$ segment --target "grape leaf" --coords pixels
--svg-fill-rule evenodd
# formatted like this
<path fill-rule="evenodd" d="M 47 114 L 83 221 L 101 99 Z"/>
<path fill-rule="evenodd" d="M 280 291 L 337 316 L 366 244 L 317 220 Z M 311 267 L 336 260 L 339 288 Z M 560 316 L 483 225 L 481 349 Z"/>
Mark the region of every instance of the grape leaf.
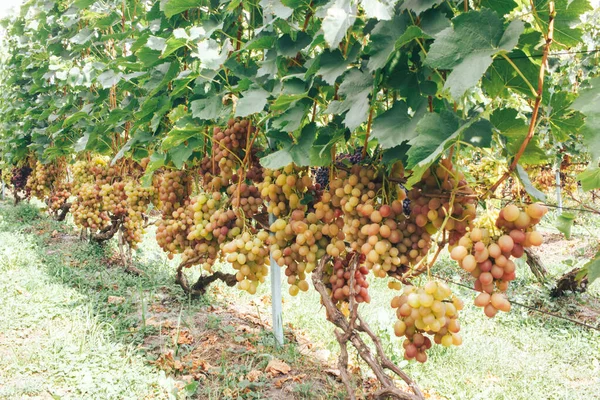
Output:
<path fill-rule="evenodd" d="M 586 88 L 581 89 L 579 96 L 571 105 L 571 108 L 580 112 L 586 116 L 585 123 L 582 129 L 583 142 L 587 147 L 594 161 L 600 159 L 600 107 L 597 105 L 600 104 L 600 77 L 591 80 Z"/>
<path fill-rule="evenodd" d="M 356 19 L 357 11 L 356 3 L 345 0 L 332 0 L 317 10 L 316 17 L 323 18 L 322 25 L 322 29 L 324 33 L 324 38 L 328 46 L 332 49 L 336 48 L 344 37 L 349 28 L 353 25 Z"/>
<path fill-rule="evenodd" d="M 546 200 L 546 195 L 533 186 L 532 182 L 531 182 L 527 173 L 521 165 L 517 164 L 516 169 L 517 175 L 524 187 L 527 193 L 533 198 L 540 201 L 545 202 Z"/>
<path fill-rule="evenodd" d="M 351 63 L 354 62 L 360 50 L 360 45 L 356 44 L 349 50 L 346 58 L 343 56 L 341 51 L 337 49 L 333 51 L 329 51 L 322 53 L 320 57 L 316 61 L 318 69 L 316 74 L 321 76 L 324 81 L 331 85 L 333 85 L 339 76 L 343 74 Z M 311 72 L 308 70 L 307 75 Z"/>
<path fill-rule="evenodd" d="M 345 113 L 344 124 L 352 131 L 366 121 L 369 109 L 369 96 L 371 92 L 373 83 L 373 78 L 369 73 L 362 72 L 357 69 L 351 69 L 345 76 L 343 81 L 339 87 L 338 94 L 346 98 L 342 101 L 332 101 L 325 112 L 335 114 L 340 114 Z"/>
<path fill-rule="evenodd" d="M 290 17 L 293 13 L 293 8 L 288 7 L 279 0 L 261 0 L 259 4 L 263 9 L 264 14 L 270 14 L 282 19 L 286 19 Z"/>
<path fill-rule="evenodd" d="M 205 99 L 200 99 L 192 101 L 190 107 L 191 105 L 192 116 L 201 120 L 214 120 L 221 116 L 225 108 L 222 103 L 221 97 L 220 95 L 216 95 Z"/>
<path fill-rule="evenodd" d="M 162 10 L 165 14 L 168 19 L 175 15 L 183 12 L 190 9 L 202 6 L 204 2 L 203 0 L 168 0 L 161 2 Z"/>
<path fill-rule="evenodd" d="M 582 188 L 584 191 L 588 191 L 593 190 L 600 188 L 600 168 L 592 164 L 584 171 L 577 175 L 577 180 L 581 182 Z"/>
<path fill-rule="evenodd" d="M 371 72 L 384 67 L 395 52 L 396 48 L 396 42 L 401 35 L 406 31 L 407 25 L 406 16 L 399 16 L 387 21 L 381 21 L 376 24 L 371 34 L 371 39 L 369 47 L 369 52 L 370 56 L 367 67 Z"/>
<path fill-rule="evenodd" d="M 481 119 L 473 124 L 469 127 L 462 133 L 462 137 L 463 141 L 471 144 L 476 147 L 489 148 L 492 142 L 492 132 L 493 126 L 490 121 L 485 119 Z"/>
<path fill-rule="evenodd" d="M 555 226 L 565 237 L 567 239 L 571 239 L 571 229 L 573 225 L 576 215 L 572 213 L 567 213 L 563 212 L 557 218 Z"/>
<path fill-rule="evenodd" d="M 267 100 L 270 94 L 270 93 L 265 90 L 261 88 L 253 88 L 243 93 L 243 97 L 238 101 L 235 113 L 235 117 L 245 117 L 251 114 L 262 112 L 264 108 L 267 104 Z"/>
<path fill-rule="evenodd" d="M 509 157 L 516 155 L 528 132 L 528 124 L 521 118 L 519 118 L 517 110 L 510 108 L 498 109 L 494 111 L 490 117 L 491 123 L 500 131 L 500 135 L 506 140 L 506 149 Z M 535 165 L 547 163 L 547 154 L 539 147 L 539 138 L 535 135 L 527 146 L 520 159 L 519 162 L 525 164 Z"/>
<path fill-rule="evenodd" d="M 363 8 L 368 19 L 369 18 L 374 18 L 380 20 L 390 20 L 393 15 L 393 9 L 395 4 L 398 0 L 361 0 L 361 5 Z"/>
<path fill-rule="evenodd" d="M 401 144 L 406 141 L 412 140 L 416 135 L 416 124 L 419 120 L 419 115 L 411 118 L 408 113 L 408 107 L 404 101 L 396 101 L 390 109 L 374 118 L 372 126 L 371 138 L 377 139 L 379 145 L 384 149 L 392 148 Z"/>
<path fill-rule="evenodd" d="M 197 45 L 197 52 L 192 53 L 192 55 L 200 60 L 202 68 L 213 70 L 218 70 L 228 57 L 228 53 L 233 50 L 233 46 L 231 44 L 229 39 L 226 39 L 222 46 L 214 39 L 207 39 L 200 41 Z"/>
<path fill-rule="evenodd" d="M 260 159 L 260 162 L 263 167 L 271 169 L 278 169 L 284 167 L 292 162 L 299 166 L 306 166 L 310 165 L 310 159 L 311 149 L 315 140 L 316 132 L 317 131 L 315 123 L 310 123 L 303 128 L 296 144 L 286 139 L 286 141 L 281 149 Z"/>
<path fill-rule="evenodd" d="M 589 284 L 593 283 L 596 279 L 600 278 L 600 253 L 597 253 L 594 258 L 584 265 L 586 266 L 582 267 L 585 268 L 587 272 L 588 284 Z"/>
<path fill-rule="evenodd" d="M 501 17 L 509 13 L 516 8 L 517 4 L 514 0 L 481 0 L 481 7 L 489 8 L 497 12 Z"/>
<path fill-rule="evenodd" d="M 487 73 L 483 79 L 483 86 L 487 93 L 491 97 L 495 97 L 503 95 L 508 95 L 507 89 L 517 91 L 527 96 L 533 96 L 531 89 L 523 79 L 509 63 L 505 58 L 497 57 L 493 62 Z M 530 83 L 536 82 L 539 74 L 539 66 L 533 63 L 522 50 L 515 49 L 507 55 L 524 75 Z"/>
<path fill-rule="evenodd" d="M 518 39 L 524 28 L 524 23 L 519 20 L 514 20 L 504 29 L 502 19 L 494 12 L 488 9 L 484 9 L 480 11 L 471 11 L 461 14 L 453 19 L 453 28 L 448 28 L 438 34 L 429 51 L 425 63 L 432 68 L 445 69 L 453 69 L 447 79 L 444 88 L 448 90 L 454 99 L 459 99 L 470 88 L 475 86 L 485 72 L 492 63 L 492 56 L 501 51 L 509 51 L 516 46 Z"/>
<path fill-rule="evenodd" d="M 582 30 L 576 26 L 580 21 L 581 15 L 592 9 L 588 0 L 553 0 L 555 4 L 555 11 L 553 39 L 556 44 L 569 47 L 578 45 L 582 37 Z M 550 0 L 534 0 L 533 3 L 538 17 L 536 20 L 541 25 L 544 32 L 548 32 L 549 10 L 548 5 Z"/>
<path fill-rule="evenodd" d="M 401 4 L 400 9 L 401 11 L 408 10 L 412 11 L 418 15 L 427 10 L 438 4 L 443 2 L 443 0 L 406 0 Z"/>

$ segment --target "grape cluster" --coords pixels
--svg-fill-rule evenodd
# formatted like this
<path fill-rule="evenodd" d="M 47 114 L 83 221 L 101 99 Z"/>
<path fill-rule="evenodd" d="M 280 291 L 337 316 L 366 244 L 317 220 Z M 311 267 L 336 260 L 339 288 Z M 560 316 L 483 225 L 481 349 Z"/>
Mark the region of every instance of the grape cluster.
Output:
<path fill-rule="evenodd" d="M 475 300 L 476 305 L 484 308 L 484 312 L 489 318 L 494 317 L 499 310 L 507 313 L 510 309 L 510 303 L 504 294 L 508 287 L 509 282 L 516 278 L 516 265 L 510 257 L 519 258 L 524 255 L 524 248 L 541 245 L 543 240 L 541 234 L 533 229 L 547 211 L 546 207 L 538 203 L 534 203 L 521 210 L 515 205 L 508 205 L 501 210 L 495 222 L 495 227 L 500 229 L 501 233 L 495 233 L 485 228 L 473 228 L 469 233 L 459 240 L 458 245 L 451 249 L 451 258 L 457 261 L 462 268 L 476 278 L 475 285 L 476 290 L 482 292 Z"/>
<path fill-rule="evenodd" d="M 48 199 L 48 204 L 50 211 L 54 213 L 58 212 L 71 196 L 71 190 L 72 184 L 69 182 L 61 182 L 56 185 L 52 190 Z"/>
<path fill-rule="evenodd" d="M 75 200 L 70 210 L 73 215 L 75 224 L 83 228 L 91 229 L 92 231 L 101 230 L 110 224 L 110 218 L 108 214 L 102 210 L 102 206 L 103 202 L 100 193 L 100 187 L 94 183 L 85 183 L 79 185 L 79 189 Z"/>
<path fill-rule="evenodd" d="M 45 201 L 51 194 L 66 178 L 66 163 L 62 160 L 58 160 L 47 164 L 43 164 L 35 161 L 32 172 L 29 176 L 27 182 L 27 188 L 31 194 L 41 200 Z"/>
<path fill-rule="evenodd" d="M 401 295 L 393 298 L 390 305 L 395 309 L 398 320 L 393 327 L 397 337 L 407 337 L 403 343 L 406 359 L 415 359 L 423 364 L 427 359 L 426 351 L 432 346 L 431 339 L 425 335 L 433 335 L 435 343 L 448 347 L 454 345 L 460 345 L 463 341 L 459 334 L 460 326 L 458 319 L 458 312 L 463 309 L 464 303 L 457 297 L 452 295 L 450 288 L 443 282 L 430 280 L 422 287 L 409 285 L 405 286 Z"/>
<path fill-rule="evenodd" d="M 28 165 L 24 165 L 20 167 L 14 167 L 11 172 L 10 182 L 12 186 L 15 191 L 22 191 L 26 190 L 27 181 L 33 169 Z"/>
<path fill-rule="evenodd" d="M 472 225 L 476 215 L 476 199 L 471 188 L 467 183 L 462 172 L 455 170 L 450 159 L 443 159 L 436 165 L 425 171 L 420 182 L 415 185 L 408 193 L 411 204 L 410 219 L 419 227 L 432 234 L 443 228 L 448 234 L 448 244 L 453 245 L 463 236 Z"/>
<path fill-rule="evenodd" d="M 266 231 L 261 230 L 254 234 L 246 231 L 238 235 L 231 241 L 223 244 L 222 249 L 226 260 L 232 264 L 233 268 L 237 271 L 236 278 L 238 282 L 237 287 L 251 294 L 256 293 L 258 284 L 263 282 L 268 273 L 269 253 L 267 242 L 269 235 Z"/>
<path fill-rule="evenodd" d="M 162 214 L 162 218 L 158 221 L 156 237 L 157 242 L 161 248 L 168 253 L 168 258 L 173 258 L 173 255 L 183 253 L 188 250 L 186 257 L 189 257 L 189 253 L 194 251 L 190 247 L 190 243 L 187 238 L 188 234 L 188 230 L 193 224 L 194 219 L 193 210 L 189 207 L 192 188 L 192 182 L 191 175 L 186 171 L 168 171 L 155 180 L 154 184 L 157 188 L 159 204 L 158 206 Z"/>
<path fill-rule="evenodd" d="M 318 260 L 325 254 L 324 247 L 325 242 L 316 215 L 311 212 L 307 214 L 299 209 L 295 209 L 288 219 L 278 218 L 270 227 L 270 231 L 274 234 L 269 239 L 271 252 L 274 260 L 281 267 L 285 267 L 285 274 L 290 285 L 289 292 L 293 297 L 300 291 L 308 291 L 307 273 L 313 272 Z"/>
<path fill-rule="evenodd" d="M 229 186 L 231 180 L 238 169 L 242 167 L 241 162 L 245 157 L 247 138 L 256 130 L 251 125 L 249 120 L 245 119 L 242 120 L 233 118 L 228 121 L 226 128 L 216 127 L 213 128 L 213 137 L 212 154 L 205 157 L 201 163 L 201 172 L 207 189 L 218 190 L 225 186 Z M 254 169 L 252 175 L 256 178 L 260 173 Z M 246 171 L 239 171 L 244 176 L 246 176 Z"/>
<path fill-rule="evenodd" d="M 227 188 L 227 193 L 231 200 L 231 204 L 236 210 L 241 209 L 243 213 L 243 218 L 250 218 L 259 213 L 262 205 L 262 199 L 258 187 L 252 184 L 243 183 L 235 183 Z"/>
<path fill-rule="evenodd" d="M 333 258 L 326 266 L 323 273 L 323 280 L 332 298 L 339 308 L 343 302 L 348 302 L 352 289 L 357 303 L 369 303 L 371 299 L 368 290 L 369 284 L 366 279 L 369 271 L 365 266 L 359 266 L 354 273 L 354 288 L 350 287 L 351 272 L 349 265 L 352 259 L 356 254 L 352 252 L 348 252 L 345 257 L 341 257 Z M 359 263 L 364 262 L 364 256 L 360 255 Z"/>

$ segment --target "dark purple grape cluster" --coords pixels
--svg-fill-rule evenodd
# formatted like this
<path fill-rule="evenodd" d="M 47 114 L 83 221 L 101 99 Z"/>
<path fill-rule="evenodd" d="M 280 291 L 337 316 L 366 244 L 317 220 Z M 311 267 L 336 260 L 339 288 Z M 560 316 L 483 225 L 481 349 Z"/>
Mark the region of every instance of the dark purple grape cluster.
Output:
<path fill-rule="evenodd" d="M 363 155 L 362 157 L 363 150 L 363 146 L 359 146 L 361 147 L 356 148 L 353 154 L 347 153 L 339 154 L 336 158 L 336 164 L 341 165 L 343 165 L 346 159 L 349 164 L 354 165 L 361 163 L 363 160 Z"/>
<path fill-rule="evenodd" d="M 327 189 L 329 185 L 329 175 L 330 171 L 328 167 L 321 167 L 317 168 L 313 171 L 315 178 L 316 183 L 319 184 L 321 189 Z"/>
<path fill-rule="evenodd" d="M 25 165 L 20 167 L 14 167 L 12 171 L 11 181 L 11 185 L 12 185 L 15 191 L 25 190 L 27 181 L 33 169 L 28 166 L 29 165 Z"/>
<path fill-rule="evenodd" d="M 411 202 L 409 198 L 408 197 L 408 189 L 406 188 L 401 184 L 400 185 L 403 190 L 404 190 L 407 195 L 407 196 L 403 201 L 403 213 L 408 216 L 411 212 Z"/>

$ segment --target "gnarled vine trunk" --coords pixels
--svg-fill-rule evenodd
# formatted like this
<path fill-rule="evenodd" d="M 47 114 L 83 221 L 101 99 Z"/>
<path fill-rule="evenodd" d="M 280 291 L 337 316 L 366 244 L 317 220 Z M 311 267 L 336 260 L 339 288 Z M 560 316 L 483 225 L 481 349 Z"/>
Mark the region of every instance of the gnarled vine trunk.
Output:
<path fill-rule="evenodd" d="M 210 284 L 218 280 L 225 282 L 230 287 L 235 286 L 237 282 L 236 276 L 234 274 L 230 274 L 217 271 L 210 275 L 202 276 L 192 285 L 190 285 L 184 273 L 184 269 L 198 262 L 202 257 L 195 257 L 183 262 L 178 267 L 176 273 L 176 283 L 180 285 L 186 294 L 190 295 L 193 299 L 203 295 Z"/>
<path fill-rule="evenodd" d="M 323 270 L 330 257 L 324 255 L 312 275 L 312 280 L 315 288 L 319 293 L 323 304 L 326 309 L 327 319 L 337 327 L 335 334 L 340 347 L 340 356 L 338 360 L 338 366 L 340 370 L 340 375 L 347 389 L 349 399 L 357 399 L 347 370 L 348 362 L 348 343 L 352 344 L 356 349 L 360 357 L 365 361 L 380 383 L 382 387 L 373 395 L 378 399 L 392 398 L 406 400 L 419 400 L 425 398 L 414 381 L 388 358 L 385 354 L 380 339 L 358 313 L 358 305 L 355 300 L 356 293 L 351 288 L 350 297 L 350 316 L 348 320 L 335 305 L 322 280 Z M 408 385 L 414 394 L 402 390 L 396 386 L 394 379 L 387 374 L 385 370 L 391 371 Z M 354 288 L 354 277 L 358 262 L 358 255 L 350 261 L 350 280 L 349 287 Z M 376 350 L 375 354 L 359 334 L 364 332 L 372 341 Z"/>

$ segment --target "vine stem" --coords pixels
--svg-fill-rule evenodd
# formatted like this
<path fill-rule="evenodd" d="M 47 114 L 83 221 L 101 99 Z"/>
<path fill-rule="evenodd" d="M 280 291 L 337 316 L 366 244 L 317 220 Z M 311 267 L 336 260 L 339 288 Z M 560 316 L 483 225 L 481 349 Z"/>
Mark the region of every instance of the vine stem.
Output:
<path fill-rule="evenodd" d="M 374 111 L 373 107 L 371 107 L 369 113 L 366 131 L 365 139 L 362 152 L 362 159 L 364 160 L 366 156 L 367 152 L 367 147 L 370 134 L 371 130 L 372 124 L 373 115 Z"/>
<path fill-rule="evenodd" d="M 528 132 L 513 160 L 508 169 L 496 183 L 488 190 L 487 195 L 493 194 L 500 185 L 503 182 L 513 173 L 517 166 L 518 162 L 534 135 L 538 116 L 542 98 L 544 84 L 545 70 L 547 64 L 547 60 L 550 47 L 553 41 L 553 37 L 555 14 L 556 16 L 554 2 L 553 0 L 548 3 L 549 12 L 548 31 L 545 42 L 540 70 L 538 78 L 538 88 Z"/>
<path fill-rule="evenodd" d="M 531 83 L 524 75 L 522 72 L 516 65 L 510 57 L 508 57 L 505 53 L 501 53 L 501 57 L 503 57 L 513 68 L 524 81 L 528 86 L 532 93 L 534 97 L 535 97 L 539 96 L 536 90 Z"/>

